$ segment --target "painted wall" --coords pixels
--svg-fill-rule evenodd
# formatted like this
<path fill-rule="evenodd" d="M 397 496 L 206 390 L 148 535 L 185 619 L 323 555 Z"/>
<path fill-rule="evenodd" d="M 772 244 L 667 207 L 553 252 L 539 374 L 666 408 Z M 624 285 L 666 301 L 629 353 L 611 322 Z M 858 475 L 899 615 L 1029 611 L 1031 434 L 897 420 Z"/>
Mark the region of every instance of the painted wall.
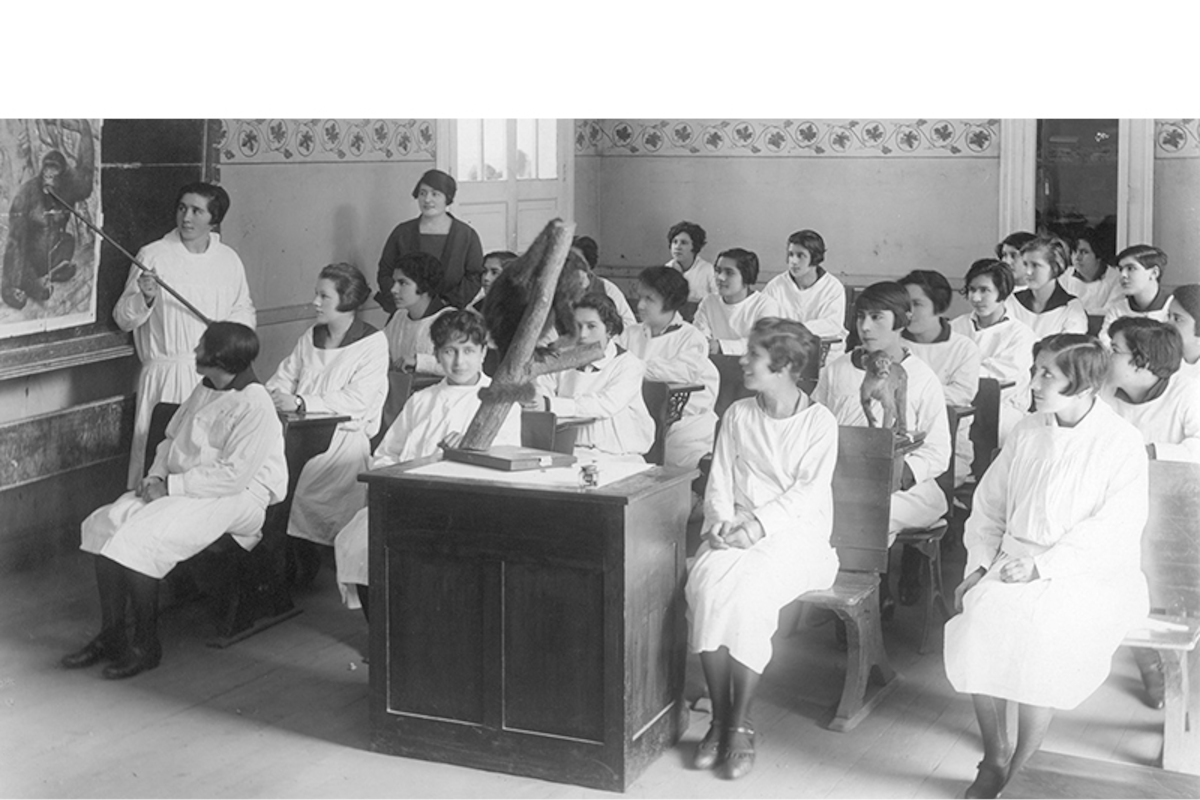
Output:
<path fill-rule="evenodd" d="M 1168 272 L 1164 282 L 1172 286 L 1188 283 L 1200 283 L 1200 120 L 1157 120 L 1154 181 L 1154 242 L 1169 255 Z"/>
<path fill-rule="evenodd" d="M 886 120 L 882 121 L 700 120 L 637 122 L 586 119 L 577 124 L 577 204 L 581 231 L 593 234 L 601 245 L 601 263 L 617 266 L 645 266 L 667 260 L 666 229 L 684 218 L 701 224 L 709 234 L 708 257 L 732 245 L 747 247 L 759 254 L 765 280 L 784 269 L 787 234 L 804 227 L 820 231 L 829 248 L 826 266 L 854 285 L 900 276 L 914 268 L 937 268 L 951 277 L 963 274 L 972 260 L 989 254 L 998 236 L 999 127 L 995 120 Z"/>
<path fill-rule="evenodd" d="M 373 286 L 382 245 L 396 224 L 417 214 L 411 190 L 423 172 L 434 166 L 433 120 L 224 120 L 225 137 L 219 178 L 232 197 L 232 209 L 223 226 L 223 240 L 238 252 L 246 267 L 251 293 L 258 310 L 262 350 L 255 367 L 262 379 L 269 377 L 312 321 L 311 301 L 318 271 L 330 262 L 345 261 L 360 267 Z M 387 317 L 369 300 L 366 320 L 381 328 Z"/>

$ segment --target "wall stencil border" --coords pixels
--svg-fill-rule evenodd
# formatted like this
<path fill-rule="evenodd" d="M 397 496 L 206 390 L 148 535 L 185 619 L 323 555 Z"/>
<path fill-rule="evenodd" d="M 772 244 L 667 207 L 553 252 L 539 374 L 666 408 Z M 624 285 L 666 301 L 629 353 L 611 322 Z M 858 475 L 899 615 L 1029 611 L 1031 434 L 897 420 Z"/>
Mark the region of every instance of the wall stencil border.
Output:
<path fill-rule="evenodd" d="M 217 144 L 223 164 L 343 162 L 350 163 L 433 161 L 436 153 L 436 121 L 432 119 L 221 119 Z"/>
<path fill-rule="evenodd" d="M 1157 119 L 1155 123 L 1155 158 L 1200 158 L 1200 119 Z"/>
<path fill-rule="evenodd" d="M 576 120 L 575 147 L 577 155 L 627 155 L 751 157 L 958 157 L 999 158 L 999 119 L 881 119 L 863 118 L 835 120 L 779 119 Z"/>

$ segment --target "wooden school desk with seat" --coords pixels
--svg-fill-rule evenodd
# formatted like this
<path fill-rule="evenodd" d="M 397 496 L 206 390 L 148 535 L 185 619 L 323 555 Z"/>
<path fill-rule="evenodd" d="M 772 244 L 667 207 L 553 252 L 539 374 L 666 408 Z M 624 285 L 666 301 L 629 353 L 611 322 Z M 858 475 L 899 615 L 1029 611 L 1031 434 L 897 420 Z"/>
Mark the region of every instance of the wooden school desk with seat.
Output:
<path fill-rule="evenodd" d="M 260 543 L 248 553 L 227 534 L 205 550 L 178 566 L 176 580 L 191 571 L 201 583 L 210 583 L 217 612 L 217 637 L 207 643 L 214 647 L 226 647 L 300 613 L 292 602 L 288 586 L 286 553 L 287 523 L 299 476 L 308 460 L 328 449 L 337 425 L 351 418 L 344 415 L 293 412 L 279 415 L 284 430 L 285 456 L 288 469 L 287 494 L 283 501 L 267 507 Z M 155 451 L 165 436 L 166 427 L 180 404 L 161 402 L 154 407 L 147 440 L 145 465 L 147 470 L 153 464 Z"/>
<path fill-rule="evenodd" d="M 683 685 L 686 645 L 683 590 L 686 569 L 684 538 L 694 471 L 618 462 L 602 464 L 599 488 L 580 488 L 578 466 L 510 474 L 430 457 L 362 474 L 369 496 L 370 634 L 370 710 L 373 750 L 616 791 L 624 791 L 647 765 L 677 741 L 686 725 Z"/>

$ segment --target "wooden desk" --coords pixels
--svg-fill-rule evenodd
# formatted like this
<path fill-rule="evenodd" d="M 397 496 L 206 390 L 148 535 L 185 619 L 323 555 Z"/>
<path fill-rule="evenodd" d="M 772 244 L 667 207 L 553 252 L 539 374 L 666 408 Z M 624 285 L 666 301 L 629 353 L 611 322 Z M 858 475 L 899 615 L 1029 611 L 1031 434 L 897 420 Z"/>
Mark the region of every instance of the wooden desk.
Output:
<path fill-rule="evenodd" d="M 655 467 L 597 490 L 507 486 L 486 478 L 445 478 L 411 473 L 426 459 L 365 473 L 370 509 L 370 710 L 373 750 L 616 791 L 624 790 L 655 758 L 679 739 L 687 720 L 682 698 L 686 644 L 684 611 L 685 533 L 693 471 Z"/>
<path fill-rule="evenodd" d="M 1098 760 L 1040 750 L 1036 752 L 999 794 L 1005 798 L 1200 798 L 1200 778 L 1147 766 Z"/>

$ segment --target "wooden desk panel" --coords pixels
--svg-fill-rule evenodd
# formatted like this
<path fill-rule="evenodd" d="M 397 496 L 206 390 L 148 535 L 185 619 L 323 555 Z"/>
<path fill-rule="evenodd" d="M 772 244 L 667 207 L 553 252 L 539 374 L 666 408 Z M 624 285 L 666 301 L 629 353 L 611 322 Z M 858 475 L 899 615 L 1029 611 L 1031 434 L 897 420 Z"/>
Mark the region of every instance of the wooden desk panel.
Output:
<path fill-rule="evenodd" d="M 372 610 L 371 641 L 371 717 L 375 750 L 612 790 L 624 790 L 661 751 L 678 740 L 686 714 L 682 699 L 686 636 L 682 588 L 686 571 L 684 538 L 694 472 L 656 468 L 596 490 L 568 490 L 499 486 L 484 480 L 461 481 L 406 473 L 415 462 L 368 473 Z"/>

